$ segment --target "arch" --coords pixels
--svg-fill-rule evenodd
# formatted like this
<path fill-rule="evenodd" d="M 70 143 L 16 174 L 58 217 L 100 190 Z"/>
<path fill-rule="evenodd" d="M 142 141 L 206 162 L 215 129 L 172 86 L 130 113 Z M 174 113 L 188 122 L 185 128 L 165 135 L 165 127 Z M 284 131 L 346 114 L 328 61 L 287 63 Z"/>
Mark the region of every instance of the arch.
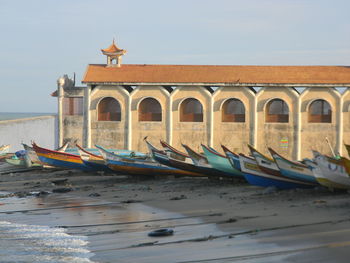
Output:
<path fill-rule="evenodd" d="M 232 99 L 227 99 L 222 105 L 222 111 L 221 109 L 222 115 L 222 122 L 245 122 L 245 107 L 242 101 L 238 99 L 234 98 L 230 98 Z"/>
<path fill-rule="evenodd" d="M 97 107 L 98 121 L 121 121 L 121 110 L 120 103 L 115 99 L 111 97 L 105 97 L 100 100 Z"/>
<path fill-rule="evenodd" d="M 308 122 L 311 123 L 331 123 L 332 121 L 332 110 L 330 104 L 326 101 L 322 99 L 317 99 L 313 101 L 309 104 L 308 111 Z"/>
<path fill-rule="evenodd" d="M 199 100 L 192 98 L 187 98 L 182 101 L 180 105 L 180 122 L 203 122 L 203 107 Z"/>
<path fill-rule="evenodd" d="M 162 121 L 162 108 L 160 103 L 156 99 L 149 97 L 147 98 L 142 99 L 138 106 L 138 109 L 139 121 Z"/>
<path fill-rule="evenodd" d="M 265 113 L 265 121 L 269 123 L 288 123 L 289 121 L 289 108 L 286 102 L 281 99 L 272 99 L 266 104 Z"/>

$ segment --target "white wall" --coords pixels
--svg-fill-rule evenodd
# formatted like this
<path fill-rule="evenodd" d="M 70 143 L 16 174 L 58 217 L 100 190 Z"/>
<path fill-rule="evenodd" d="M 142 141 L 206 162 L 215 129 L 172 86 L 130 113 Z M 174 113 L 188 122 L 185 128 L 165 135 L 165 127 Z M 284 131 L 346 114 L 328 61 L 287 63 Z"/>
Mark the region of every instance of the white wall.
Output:
<path fill-rule="evenodd" d="M 0 145 L 5 144 L 11 144 L 10 152 L 14 152 L 18 150 L 22 150 L 23 148 L 21 144 L 22 142 L 30 145 L 32 140 L 36 142 L 39 146 L 47 148 L 52 149 L 56 148 L 58 143 L 57 138 L 57 117 L 54 115 L 50 116 L 43 116 L 21 119 L 0 121 Z"/>

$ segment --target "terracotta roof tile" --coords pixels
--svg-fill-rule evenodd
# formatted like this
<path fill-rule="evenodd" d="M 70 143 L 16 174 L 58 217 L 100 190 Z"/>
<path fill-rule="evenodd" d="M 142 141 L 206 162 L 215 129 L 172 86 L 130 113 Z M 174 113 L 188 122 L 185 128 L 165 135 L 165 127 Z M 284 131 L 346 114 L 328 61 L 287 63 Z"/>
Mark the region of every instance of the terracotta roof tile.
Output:
<path fill-rule="evenodd" d="M 114 53 L 123 52 L 125 53 L 126 51 L 117 47 L 114 42 L 113 40 L 113 42 L 109 47 L 105 49 L 101 49 L 102 52 L 105 53 Z"/>
<path fill-rule="evenodd" d="M 82 83 L 179 83 L 235 83 L 286 84 L 350 84 L 350 66 L 228 66 L 222 65 L 218 66 L 212 65 L 150 65 L 124 64 L 120 67 L 106 67 L 106 65 L 99 65 L 93 64 L 88 66 Z"/>

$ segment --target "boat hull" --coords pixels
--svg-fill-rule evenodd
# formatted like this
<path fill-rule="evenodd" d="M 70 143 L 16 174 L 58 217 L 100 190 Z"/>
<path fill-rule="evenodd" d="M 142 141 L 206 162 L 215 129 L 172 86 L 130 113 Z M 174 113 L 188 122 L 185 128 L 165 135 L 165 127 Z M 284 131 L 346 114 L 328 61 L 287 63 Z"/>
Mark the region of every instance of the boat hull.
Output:
<path fill-rule="evenodd" d="M 75 155 L 63 152 L 59 152 L 43 148 L 40 147 L 35 144 L 33 144 L 33 148 L 35 151 L 38 157 L 41 162 L 51 166 L 60 167 L 70 169 L 77 169 L 85 171 L 96 171 L 91 167 L 89 167 L 85 165 L 79 155 Z"/>
<path fill-rule="evenodd" d="M 251 159 L 247 157 L 241 155 L 239 156 L 240 164 L 241 168 L 244 174 L 244 177 L 250 184 L 262 187 L 275 187 L 281 189 L 307 188 L 313 187 L 314 185 L 307 183 L 301 182 L 287 178 L 270 174 L 264 173 L 260 168 L 254 159 Z"/>
<path fill-rule="evenodd" d="M 189 172 L 194 176 L 198 176 L 217 177 L 228 176 L 228 175 L 217 170 L 209 167 L 202 167 L 194 164 L 188 163 L 183 162 L 175 159 L 170 158 L 166 155 L 161 153 L 153 152 L 153 156 L 156 161 L 162 164 L 175 168 L 183 170 Z"/>
<path fill-rule="evenodd" d="M 229 175 L 232 176 L 236 177 L 241 178 L 243 177 L 243 173 L 232 166 L 229 159 L 225 156 L 222 156 L 206 147 L 207 146 L 202 145 L 203 150 L 205 155 L 206 156 L 208 161 L 211 165 L 212 167 Z"/>
<path fill-rule="evenodd" d="M 282 175 L 289 178 L 303 181 L 318 184 L 318 182 L 312 171 L 308 166 L 294 162 L 291 161 L 284 158 L 275 152 L 271 149 L 269 149 Z"/>

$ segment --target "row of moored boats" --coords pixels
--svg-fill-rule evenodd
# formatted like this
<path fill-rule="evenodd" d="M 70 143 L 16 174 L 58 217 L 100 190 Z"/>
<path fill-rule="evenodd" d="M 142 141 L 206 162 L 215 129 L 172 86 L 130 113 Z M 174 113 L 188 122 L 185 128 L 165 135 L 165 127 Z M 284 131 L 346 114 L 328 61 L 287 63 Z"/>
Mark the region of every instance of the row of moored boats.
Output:
<path fill-rule="evenodd" d="M 28 167 L 39 167 L 43 166 L 67 168 L 93 172 L 100 171 L 122 174 L 135 175 L 167 175 L 190 176 L 203 176 L 215 178 L 239 178 L 244 179 L 250 184 L 265 187 L 275 187 L 281 189 L 304 188 L 310 188 L 321 185 L 325 186 L 331 189 L 350 189 L 350 160 L 344 157 L 337 158 L 324 155 L 316 151 L 312 151 L 314 158 L 296 162 L 285 158 L 272 149 L 268 147 L 271 157 L 267 157 L 248 144 L 251 156 L 234 153 L 222 144 L 223 154 L 208 146 L 202 144 L 203 153 L 198 153 L 188 146 L 183 144 L 184 152 L 177 149 L 161 140 L 162 149 L 158 149 L 145 138 L 145 142 L 149 150 L 147 154 L 129 150 L 107 149 L 98 145 L 94 148 L 84 148 L 78 145 L 74 148 L 67 149 L 67 144 L 58 149 L 54 150 L 43 148 L 33 142 L 31 147 L 23 143 L 24 150 L 18 152 L 10 158 L 6 158 L 6 162 L 16 165 L 24 165 Z M 9 145 L 2 145 L 0 149 L 0 158 L 8 153 Z M 347 150 L 350 146 L 346 145 Z"/>

